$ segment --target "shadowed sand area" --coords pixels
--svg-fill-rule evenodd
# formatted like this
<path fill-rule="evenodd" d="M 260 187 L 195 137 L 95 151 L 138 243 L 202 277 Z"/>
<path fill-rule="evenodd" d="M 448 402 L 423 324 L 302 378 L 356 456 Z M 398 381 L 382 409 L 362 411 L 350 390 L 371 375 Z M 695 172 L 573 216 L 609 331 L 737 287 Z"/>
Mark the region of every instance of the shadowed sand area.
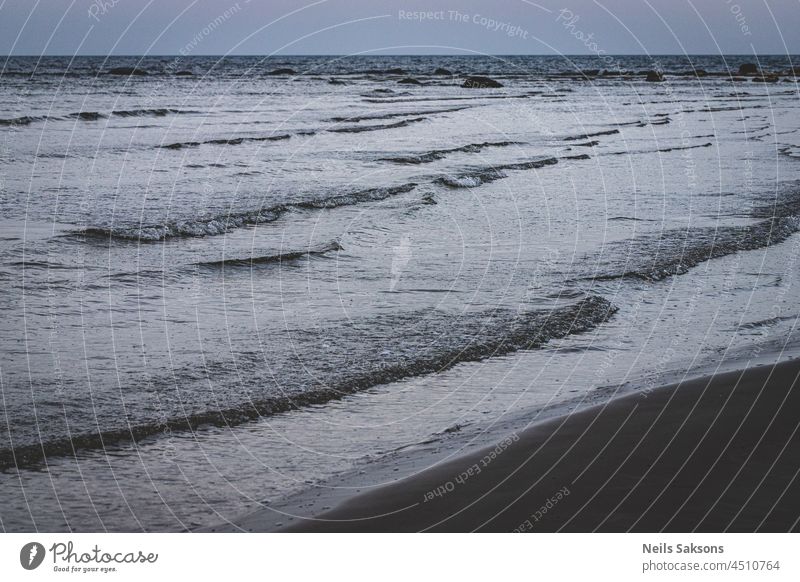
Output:
<path fill-rule="evenodd" d="M 712 376 L 622 397 L 609 403 L 527 428 L 507 448 L 493 447 L 472 453 L 398 482 L 352 498 L 327 513 L 291 526 L 287 531 L 476 531 L 640 531 L 644 532 L 797 531 L 800 518 L 800 433 L 800 392 L 797 387 L 800 360 L 793 360 L 773 366 L 763 366 Z M 483 461 L 494 451 L 500 451 L 484 466 Z M 477 464 L 481 472 L 469 470 Z M 248 527 L 258 526 L 251 518 Z"/>

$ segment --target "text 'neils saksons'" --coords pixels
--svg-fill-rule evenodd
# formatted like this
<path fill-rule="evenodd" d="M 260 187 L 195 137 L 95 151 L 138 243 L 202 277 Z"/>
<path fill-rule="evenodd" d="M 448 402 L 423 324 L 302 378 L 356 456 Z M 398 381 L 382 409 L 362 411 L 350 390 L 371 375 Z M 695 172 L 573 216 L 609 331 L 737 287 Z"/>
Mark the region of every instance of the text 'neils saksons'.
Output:
<path fill-rule="evenodd" d="M 677 544 L 674 546 L 664 543 L 659 544 L 643 544 L 642 548 L 643 553 L 684 553 L 717 553 L 721 554 L 724 553 L 724 546 L 708 545 L 682 544 Z"/>

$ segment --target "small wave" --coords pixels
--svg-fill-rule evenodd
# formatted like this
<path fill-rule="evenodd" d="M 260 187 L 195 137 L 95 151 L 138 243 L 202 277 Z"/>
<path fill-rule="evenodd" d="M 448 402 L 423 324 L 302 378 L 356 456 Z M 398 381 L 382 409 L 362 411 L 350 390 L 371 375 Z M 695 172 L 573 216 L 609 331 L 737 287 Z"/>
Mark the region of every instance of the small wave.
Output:
<path fill-rule="evenodd" d="M 775 326 L 786 321 L 791 321 L 795 322 L 800 319 L 800 315 L 790 315 L 786 316 L 777 316 L 775 317 L 748 323 L 743 323 L 737 326 L 736 330 L 752 330 Z"/>
<path fill-rule="evenodd" d="M 183 168 L 191 169 L 214 168 L 226 168 L 227 166 L 226 164 L 218 163 L 203 164 L 197 163 L 192 163 L 190 164 L 185 164 Z"/>
<path fill-rule="evenodd" d="M 657 153 L 666 153 L 676 151 L 698 149 L 712 147 L 714 143 L 708 142 L 703 144 L 693 145 L 678 146 L 649 150 L 631 150 L 625 151 L 609 152 L 602 155 L 639 155 Z"/>
<path fill-rule="evenodd" d="M 450 177 L 443 177 L 439 179 L 440 183 L 447 186 L 455 188 L 473 188 L 500 178 L 505 177 L 505 175 L 499 172 L 497 172 L 490 175 L 487 173 Z"/>
<path fill-rule="evenodd" d="M 776 195 L 765 196 L 756 200 L 753 206 L 750 210 L 749 215 L 755 218 L 769 218 L 791 216 L 800 216 L 800 183 L 793 183 L 792 185 L 784 189 Z"/>
<path fill-rule="evenodd" d="M 169 115 L 190 114 L 195 114 L 200 113 L 199 111 L 189 110 L 181 110 L 169 108 L 153 108 L 151 109 L 116 110 L 111 113 L 113 116 L 124 117 L 147 117 L 151 116 L 156 117 L 161 117 Z"/>
<path fill-rule="evenodd" d="M 79 119 L 85 121 L 95 121 L 108 118 L 107 116 L 99 112 L 93 111 L 83 111 L 69 114 L 64 117 L 64 119 Z"/>
<path fill-rule="evenodd" d="M 437 101 L 444 101 L 448 102 L 455 101 L 469 101 L 492 100 L 501 99 L 505 100 L 518 99 L 527 99 L 541 94 L 542 92 L 538 91 L 534 91 L 526 94 L 516 95 L 492 95 L 472 96 L 468 97 L 464 96 L 421 97 L 409 98 L 378 98 L 365 95 L 362 101 L 370 103 L 385 104 L 426 102 Z"/>
<path fill-rule="evenodd" d="M 198 147 L 204 145 L 239 145 L 243 143 L 280 141 L 292 138 L 290 134 L 278 134 L 280 135 L 263 136 L 228 138 L 223 138 L 200 141 L 178 142 L 159 146 L 162 148 L 176 150 L 186 148 Z"/>
<path fill-rule="evenodd" d="M 328 129 L 328 131 L 338 133 L 359 133 L 363 132 L 384 130 L 404 127 L 416 123 L 427 120 L 426 116 L 425 117 L 412 118 L 389 124 L 372 125 L 364 126 L 357 125 L 353 126 L 347 126 Z"/>
<path fill-rule="evenodd" d="M 623 221 L 646 222 L 650 222 L 650 219 L 646 219 L 634 217 L 624 216 L 616 216 L 608 218 L 608 221 Z"/>
<path fill-rule="evenodd" d="M 708 106 L 695 110 L 685 110 L 684 113 L 700 112 L 707 113 L 733 111 L 742 111 L 745 109 L 760 109 L 766 107 L 765 105 L 750 105 L 748 106 L 726 106 L 714 107 Z"/>
<path fill-rule="evenodd" d="M 578 135 L 566 137 L 563 141 L 579 141 L 588 139 L 594 137 L 604 136 L 618 134 L 620 130 L 616 129 L 611 129 L 613 130 L 602 131 L 591 133 L 586 133 Z"/>
<path fill-rule="evenodd" d="M 622 122 L 614 124 L 619 127 L 637 127 L 641 128 L 646 127 L 649 125 L 654 126 L 668 125 L 672 121 L 668 114 L 664 113 L 653 115 L 654 120 L 640 120 L 628 122 Z"/>
<path fill-rule="evenodd" d="M 459 175 L 445 176 L 435 179 L 436 183 L 455 188 L 472 188 L 501 179 L 506 177 L 505 171 L 537 169 L 550 165 L 558 164 L 558 160 L 553 157 L 549 157 L 530 161 L 524 162 L 493 166 L 489 168 L 480 169 Z"/>
<path fill-rule="evenodd" d="M 380 114 L 373 114 L 357 116 L 339 116 L 331 118 L 329 122 L 350 122 L 354 123 L 366 121 L 392 119 L 398 117 L 415 117 L 460 111 L 469 108 L 465 106 L 459 107 L 426 111 L 406 112 L 396 112 Z"/>
<path fill-rule="evenodd" d="M 109 114 L 96 111 L 82 111 L 67 114 L 62 116 L 50 116 L 46 115 L 38 116 L 25 116 L 17 118 L 5 119 L 0 119 L 0 126 L 21 126 L 28 125 L 32 123 L 48 121 L 62 121 L 75 119 L 85 121 L 96 121 L 109 118 Z M 179 114 L 198 113 L 197 111 L 193 111 L 163 108 L 145 109 L 123 110 L 111 111 L 110 116 L 127 117 L 141 117 L 152 116 L 159 117 L 174 114 Z"/>
<path fill-rule="evenodd" d="M 415 182 L 398 186 L 376 188 L 322 198 L 283 204 L 261 209 L 224 215 L 206 219 L 178 221 L 159 225 L 150 225 L 135 227 L 90 227 L 71 234 L 92 238 L 96 238 L 145 242 L 155 242 L 173 238 L 183 238 L 221 235 L 233 229 L 276 221 L 283 215 L 293 210 L 309 210 L 326 209 L 382 200 L 395 195 L 412 191 L 416 186 Z"/>
<path fill-rule="evenodd" d="M 420 154 L 385 158 L 381 158 L 380 161 L 386 161 L 401 164 L 407 164 L 411 165 L 428 163 L 445 158 L 449 154 L 458 152 L 469 153 L 476 153 L 491 147 L 505 147 L 513 145 L 518 145 L 522 142 L 504 141 L 499 142 L 488 142 L 478 143 L 447 149 L 434 150 Z"/>
<path fill-rule="evenodd" d="M 26 269 L 61 270 L 59 269 L 67 270 L 74 269 L 77 267 L 50 262 L 48 261 L 22 260 L 20 261 L 13 261 L 6 264 L 9 266 Z"/>
<path fill-rule="evenodd" d="M 248 258 L 238 259 L 222 259 L 218 261 L 212 261 L 197 263 L 198 266 L 218 268 L 237 267 L 249 267 L 259 265 L 280 264 L 297 260 L 302 258 L 318 256 L 323 256 L 329 253 L 344 250 L 338 241 L 333 241 L 320 247 L 299 251 L 290 251 L 271 255 L 253 256 Z"/>
<path fill-rule="evenodd" d="M 800 229 L 800 219 L 794 216 L 786 216 L 762 221 L 755 224 L 741 227 L 702 228 L 667 231 L 654 236 L 639 238 L 611 245 L 610 252 L 613 257 L 629 257 L 621 267 L 615 267 L 613 258 L 600 267 L 595 275 L 587 278 L 593 280 L 609 280 L 633 278 L 648 281 L 658 281 L 674 275 L 684 274 L 694 267 L 709 260 L 726 256 L 742 251 L 755 250 L 783 242 Z"/>
<path fill-rule="evenodd" d="M 23 116 L 21 117 L 4 119 L 0 119 L 0 126 L 22 126 L 37 122 L 46 120 L 48 116 Z"/>
<path fill-rule="evenodd" d="M 635 121 L 627 122 L 620 122 L 615 124 L 616 126 L 621 127 L 646 127 L 647 123 L 643 121 L 639 120 Z"/>
<path fill-rule="evenodd" d="M 780 154 L 793 159 L 800 159 L 800 147 L 793 145 L 788 145 L 781 147 L 777 150 Z"/>

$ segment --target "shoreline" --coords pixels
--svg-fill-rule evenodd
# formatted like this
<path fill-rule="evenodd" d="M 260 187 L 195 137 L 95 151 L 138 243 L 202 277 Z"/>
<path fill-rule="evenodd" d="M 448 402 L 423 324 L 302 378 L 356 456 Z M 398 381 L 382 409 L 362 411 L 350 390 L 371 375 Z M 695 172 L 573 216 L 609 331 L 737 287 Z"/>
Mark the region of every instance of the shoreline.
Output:
<path fill-rule="evenodd" d="M 800 523 L 800 389 L 800 358 L 777 363 L 739 362 L 739 369 L 731 370 L 729 361 L 725 372 L 697 377 L 645 391 L 635 391 L 575 412 L 543 420 L 487 447 L 475 448 L 389 484 L 339 494 L 330 507 L 310 511 L 311 503 L 298 503 L 290 510 L 263 508 L 231 524 L 204 531 L 390 532 L 442 531 L 539 532 L 637 531 L 646 532 L 797 531 Z M 275 523 L 276 511 L 290 519 Z"/>

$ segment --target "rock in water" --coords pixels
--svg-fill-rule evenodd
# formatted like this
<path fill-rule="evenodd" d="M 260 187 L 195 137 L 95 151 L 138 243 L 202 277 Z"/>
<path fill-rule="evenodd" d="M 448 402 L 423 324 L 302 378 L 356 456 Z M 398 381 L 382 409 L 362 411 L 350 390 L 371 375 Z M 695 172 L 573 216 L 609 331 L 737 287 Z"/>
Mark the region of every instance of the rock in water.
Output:
<path fill-rule="evenodd" d="M 271 76 L 297 75 L 297 73 L 293 69 L 287 68 L 280 68 L 266 73 Z"/>
<path fill-rule="evenodd" d="M 756 64 L 750 63 L 743 63 L 739 68 L 738 75 L 742 76 L 745 75 L 755 75 L 759 73 L 759 70 Z"/>
<path fill-rule="evenodd" d="M 419 80 L 412 78 L 405 78 L 398 81 L 398 84 L 420 85 L 422 85 L 422 84 Z"/>
<path fill-rule="evenodd" d="M 662 82 L 665 80 L 663 75 L 656 71 L 648 71 L 646 77 L 646 82 Z"/>
<path fill-rule="evenodd" d="M 447 69 L 443 68 L 438 68 L 434 71 L 433 75 L 442 76 L 452 76 L 453 74 L 452 72 Z"/>
<path fill-rule="evenodd" d="M 488 77 L 478 76 L 471 76 L 466 78 L 462 86 L 464 88 L 475 88 L 479 89 L 484 88 L 502 88 L 504 85 Z"/>
<path fill-rule="evenodd" d="M 148 75 L 148 71 L 134 67 L 117 67 L 110 70 L 106 73 L 110 75 L 131 76 L 144 76 Z"/>

